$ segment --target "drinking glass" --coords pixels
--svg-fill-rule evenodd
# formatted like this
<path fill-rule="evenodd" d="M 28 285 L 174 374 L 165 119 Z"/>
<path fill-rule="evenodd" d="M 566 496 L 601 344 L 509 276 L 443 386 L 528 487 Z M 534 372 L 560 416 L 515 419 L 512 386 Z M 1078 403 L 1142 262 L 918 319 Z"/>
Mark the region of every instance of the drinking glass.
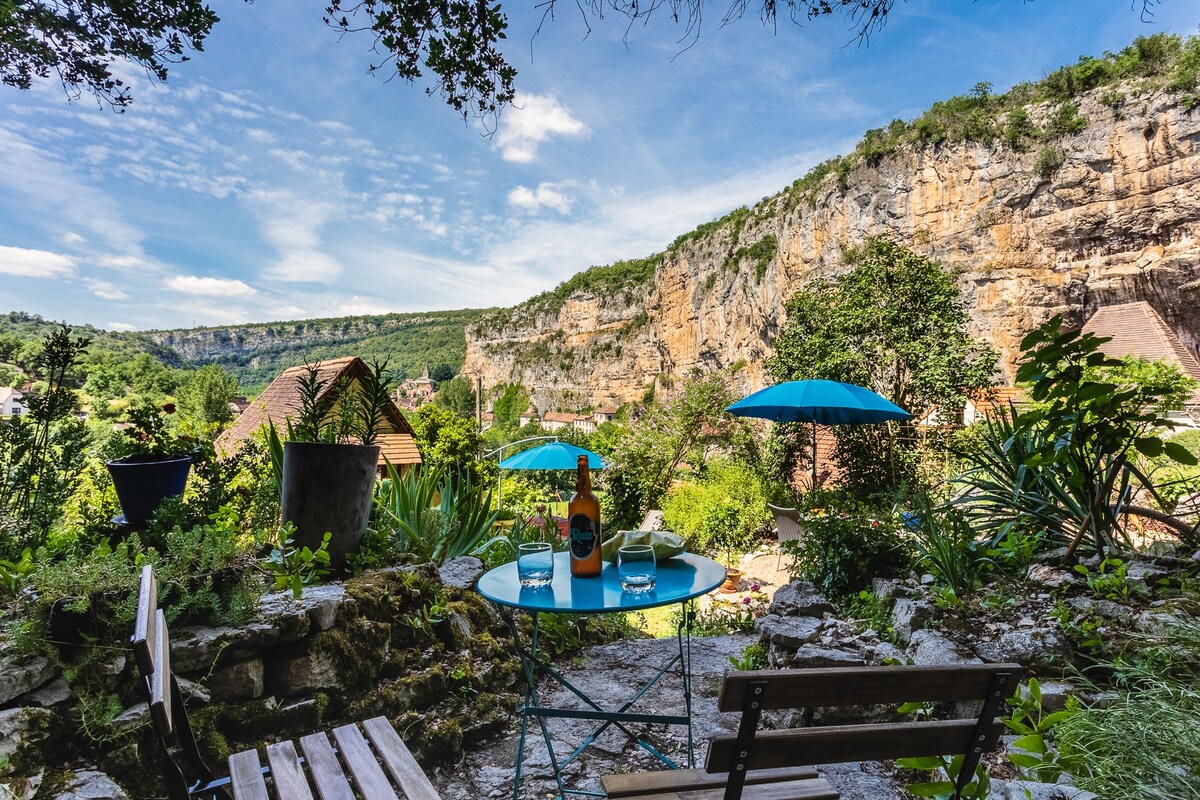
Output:
<path fill-rule="evenodd" d="M 520 585 L 524 587 L 537 587 L 549 585 L 552 581 L 554 564 L 551 543 L 535 542 L 519 544 L 518 549 L 517 569 Z"/>
<path fill-rule="evenodd" d="M 653 547 L 647 544 L 635 544 L 619 547 L 617 560 L 619 581 L 624 591 L 634 593 L 648 592 L 654 588 L 656 580 L 656 564 Z"/>

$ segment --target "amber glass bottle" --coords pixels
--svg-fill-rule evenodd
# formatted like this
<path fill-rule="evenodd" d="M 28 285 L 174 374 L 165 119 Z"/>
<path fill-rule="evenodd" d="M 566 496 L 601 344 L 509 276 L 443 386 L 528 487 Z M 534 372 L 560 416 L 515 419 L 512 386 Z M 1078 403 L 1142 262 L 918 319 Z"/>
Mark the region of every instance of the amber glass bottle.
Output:
<path fill-rule="evenodd" d="M 581 455 L 578 460 L 576 492 L 568 504 L 570 560 L 571 574 L 575 577 L 591 577 L 600 575 L 602 566 L 601 553 L 600 509 L 598 500 L 592 492 L 587 456 Z"/>

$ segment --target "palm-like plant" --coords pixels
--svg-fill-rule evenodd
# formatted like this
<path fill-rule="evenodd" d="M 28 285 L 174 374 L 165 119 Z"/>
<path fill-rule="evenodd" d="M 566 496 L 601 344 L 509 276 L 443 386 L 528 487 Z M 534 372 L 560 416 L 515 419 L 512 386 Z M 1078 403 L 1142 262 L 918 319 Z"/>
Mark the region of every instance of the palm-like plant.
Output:
<path fill-rule="evenodd" d="M 386 478 L 377 485 L 375 500 L 379 524 L 393 532 L 397 552 L 411 554 L 419 560 L 440 564 L 462 555 L 480 552 L 503 537 L 489 537 L 499 512 L 491 510 L 491 492 L 473 484 L 468 474 L 451 475 L 435 469 L 410 470 L 401 476 L 392 464 L 388 464 Z"/>

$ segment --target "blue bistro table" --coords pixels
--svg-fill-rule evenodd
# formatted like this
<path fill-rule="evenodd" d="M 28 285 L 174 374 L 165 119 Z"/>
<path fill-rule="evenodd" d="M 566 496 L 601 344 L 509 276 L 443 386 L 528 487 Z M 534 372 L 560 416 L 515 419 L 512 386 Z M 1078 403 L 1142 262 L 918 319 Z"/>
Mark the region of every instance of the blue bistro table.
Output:
<path fill-rule="evenodd" d="M 713 590 L 725 580 L 725 568 L 711 559 L 688 553 L 659 562 L 655 589 L 641 594 L 622 592 L 615 565 L 606 563 L 599 578 L 571 578 L 568 553 L 555 553 L 554 578 L 548 587 L 528 588 L 519 586 L 515 561 L 486 572 L 477 583 L 478 592 L 496 605 L 511 630 L 526 678 L 526 695 L 518 711 L 521 717 L 513 796 L 518 799 L 529 718 L 536 718 L 547 746 L 560 798 L 567 793 L 603 797 L 604 793 L 564 788 L 562 773 L 604 730 L 613 725 L 670 768 L 680 767 L 629 725 L 651 723 L 687 726 L 688 766 L 693 766 L 692 750 L 690 662 L 691 601 Z M 626 702 L 606 708 L 573 685 L 538 651 L 540 613 L 600 614 L 642 610 L 676 603 L 686 606 L 676 637 L 678 650 L 661 669 Z M 681 670 L 685 715 L 632 713 L 628 710 L 678 664 Z M 560 762 L 554 751 L 546 720 L 555 717 L 595 720 L 601 722 L 570 755 Z M 536 689 L 537 673 L 546 674 L 579 698 L 584 708 L 552 708 L 541 705 Z M 529 613 L 532 623 L 527 643 L 522 639 L 512 614 L 516 609 Z"/>

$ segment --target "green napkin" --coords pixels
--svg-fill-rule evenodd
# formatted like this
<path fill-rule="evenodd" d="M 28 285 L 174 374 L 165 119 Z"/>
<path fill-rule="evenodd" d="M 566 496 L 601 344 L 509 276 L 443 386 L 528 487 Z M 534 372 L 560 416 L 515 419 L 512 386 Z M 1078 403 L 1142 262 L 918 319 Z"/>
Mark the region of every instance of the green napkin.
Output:
<path fill-rule="evenodd" d="M 661 561 L 679 555 L 685 551 L 685 541 L 675 533 L 667 531 L 621 531 L 602 543 L 602 559 L 608 562 L 615 562 L 619 548 L 626 545 L 635 544 L 649 544 L 653 547 L 656 561 Z"/>

